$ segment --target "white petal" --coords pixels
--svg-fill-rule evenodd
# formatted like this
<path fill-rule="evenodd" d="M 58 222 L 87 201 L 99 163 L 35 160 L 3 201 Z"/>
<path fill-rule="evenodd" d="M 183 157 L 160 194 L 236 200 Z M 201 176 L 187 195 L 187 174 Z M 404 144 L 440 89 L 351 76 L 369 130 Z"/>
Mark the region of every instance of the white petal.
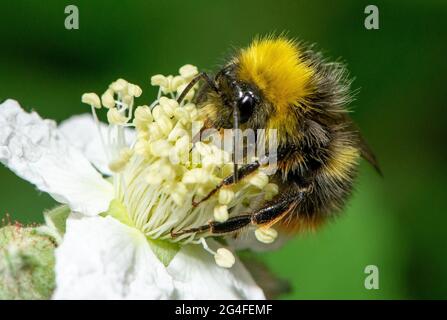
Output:
<path fill-rule="evenodd" d="M 83 114 L 74 116 L 62 122 L 59 126 L 59 130 L 72 145 L 81 151 L 88 160 L 102 173 L 108 175 L 112 174 L 108 166 L 110 161 L 107 158 L 103 143 L 101 141 L 99 131 L 100 130 L 106 140 L 107 134 L 107 125 L 103 123 L 100 123 L 99 130 L 91 114 Z M 127 129 L 125 132 L 125 139 L 128 147 L 135 138 L 135 131 L 131 129 Z"/>
<path fill-rule="evenodd" d="M 168 267 L 168 272 L 173 278 L 176 291 L 175 299 L 207 299 L 211 300 L 226 299 L 265 299 L 263 292 L 256 284 L 241 262 L 237 259 L 235 264 L 229 269 L 224 268 L 217 266 L 213 256 L 207 252 L 199 245 L 188 245 L 181 249 L 173 259 Z M 219 246 L 212 241 L 207 241 L 210 248 L 216 250 Z"/>
<path fill-rule="evenodd" d="M 72 210 L 91 215 L 97 214 L 106 210 L 113 196 L 113 187 L 96 171 L 85 157 L 75 148 L 70 145 L 58 132 L 54 121 L 40 119 L 38 114 L 34 112 L 28 113 L 23 110 L 16 101 L 8 100 L 0 105 L 0 161 L 22 178 L 36 185 L 37 188 L 50 194 L 59 202 L 68 204 Z"/>
<path fill-rule="evenodd" d="M 56 250 L 56 289 L 53 299 L 167 299 L 173 297 L 174 290 L 172 280 L 163 265 L 152 252 L 143 234 L 136 229 L 127 226 L 110 217 L 86 217 L 78 219 L 72 216 L 67 221 L 67 229 L 62 243 Z"/>

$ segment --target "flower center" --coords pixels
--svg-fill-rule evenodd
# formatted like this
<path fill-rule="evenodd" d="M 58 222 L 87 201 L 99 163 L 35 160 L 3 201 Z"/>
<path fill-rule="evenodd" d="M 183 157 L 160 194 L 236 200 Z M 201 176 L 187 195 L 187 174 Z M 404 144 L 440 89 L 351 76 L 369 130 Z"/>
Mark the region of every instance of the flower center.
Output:
<path fill-rule="evenodd" d="M 223 221 L 243 211 L 249 211 L 253 199 L 262 197 L 270 198 L 278 192 L 276 186 L 268 183 L 268 177 L 263 171 L 258 171 L 234 184 L 223 188 L 216 194 L 198 206 L 193 206 L 193 198 L 203 198 L 226 177 L 233 173 L 233 165 L 230 154 L 219 148 L 210 141 L 192 142 L 192 138 L 200 131 L 204 122 L 195 105 L 191 101 L 194 95 L 194 88 L 187 96 L 180 106 L 175 100 L 189 82 L 198 73 L 194 66 L 185 66 L 180 69 L 180 75 L 175 77 L 157 75 L 152 78 L 152 84 L 160 87 L 157 98 L 152 104 L 134 107 L 134 100 L 141 95 L 141 89 L 137 86 L 120 79 L 112 83 L 100 99 L 96 94 L 85 94 L 82 101 L 91 105 L 94 118 L 97 120 L 96 109 L 102 106 L 108 109 L 107 116 L 109 124 L 105 130 L 98 125 L 99 130 L 109 161 L 115 192 L 115 200 L 112 204 L 123 209 L 127 217 L 121 217 L 121 221 L 137 228 L 150 239 L 161 239 L 184 244 L 203 242 L 203 238 L 212 234 L 184 234 L 175 238 L 171 238 L 171 231 L 194 228 L 206 224 L 211 220 Z M 132 139 L 129 139 L 130 133 L 128 127 L 133 127 L 135 131 Z"/>

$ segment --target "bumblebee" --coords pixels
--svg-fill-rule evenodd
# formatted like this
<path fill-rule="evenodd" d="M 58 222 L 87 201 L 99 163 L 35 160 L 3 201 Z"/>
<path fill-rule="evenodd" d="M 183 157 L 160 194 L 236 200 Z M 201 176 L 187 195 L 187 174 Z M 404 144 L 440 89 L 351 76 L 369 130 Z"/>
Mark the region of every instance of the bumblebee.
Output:
<path fill-rule="evenodd" d="M 278 169 L 271 181 L 279 185 L 279 194 L 271 200 L 263 203 L 255 211 L 234 216 L 223 222 L 212 221 L 207 225 L 178 232 L 172 236 L 186 233 L 209 232 L 213 235 L 234 233 L 250 225 L 267 228 L 275 224 L 282 230 L 295 233 L 304 230 L 313 229 L 340 213 L 351 193 L 360 158 L 364 158 L 380 172 L 377 160 L 348 114 L 348 105 L 354 100 L 350 88 L 352 81 L 344 64 L 327 60 L 310 46 L 280 36 L 256 39 L 246 48 L 237 51 L 231 60 L 212 78 L 205 73 L 200 73 L 185 89 L 178 100 L 182 101 L 189 90 L 198 83 L 202 83 L 195 102 L 206 117 L 206 127 L 227 128 L 276 129 L 278 138 L 277 163 Z M 193 205 L 199 205 L 223 186 L 234 183 L 264 166 L 261 160 L 238 167 L 235 165 L 234 174 L 226 178 L 206 197 Z"/>

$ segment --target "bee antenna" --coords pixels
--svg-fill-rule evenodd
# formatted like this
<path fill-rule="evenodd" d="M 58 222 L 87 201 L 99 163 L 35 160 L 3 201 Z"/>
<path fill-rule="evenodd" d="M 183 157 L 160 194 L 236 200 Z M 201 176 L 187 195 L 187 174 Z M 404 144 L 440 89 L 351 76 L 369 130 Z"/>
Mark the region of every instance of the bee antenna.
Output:
<path fill-rule="evenodd" d="M 198 81 L 203 80 L 204 80 L 211 89 L 218 93 L 220 92 L 214 81 L 204 72 L 199 73 L 196 77 L 194 77 L 185 88 L 177 99 L 177 101 L 180 105 L 188 93 L 195 85 Z"/>

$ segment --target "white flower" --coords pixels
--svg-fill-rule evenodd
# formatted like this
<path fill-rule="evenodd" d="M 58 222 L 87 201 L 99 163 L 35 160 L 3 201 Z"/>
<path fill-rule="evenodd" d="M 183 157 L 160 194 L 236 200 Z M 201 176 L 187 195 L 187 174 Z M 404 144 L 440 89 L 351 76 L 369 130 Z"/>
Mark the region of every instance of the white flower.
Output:
<path fill-rule="evenodd" d="M 93 117 L 88 115 L 75 116 L 57 127 L 55 122 L 41 119 L 36 112 L 26 113 L 13 99 L 0 104 L 0 161 L 24 179 L 29 181 L 61 203 L 67 204 L 73 212 L 66 222 L 66 232 L 56 252 L 56 299 L 173 299 L 263 299 L 264 295 L 240 262 L 230 251 L 217 244 L 209 235 L 185 234 L 176 238 L 171 238 L 171 231 L 193 228 L 208 223 L 216 209 L 221 220 L 226 220 L 228 212 L 236 213 L 246 209 L 246 197 L 264 196 L 263 187 L 269 181 L 265 177 L 244 181 L 211 198 L 200 206 L 192 207 L 192 197 L 205 195 L 228 174 L 224 167 L 227 163 L 220 161 L 222 150 L 204 145 L 203 164 L 191 161 L 191 142 L 190 132 L 192 122 L 199 119 L 194 105 L 180 106 L 174 100 L 161 96 L 162 88 L 156 101 L 152 105 L 138 107 L 134 115 L 134 98 L 142 94 L 139 87 L 120 79 L 111 84 L 101 100 L 108 109 L 109 125 L 99 123 L 95 110 L 100 108 L 98 96 L 92 93 L 82 99 L 91 105 Z M 181 71 L 190 78 L 196 72 L 189 66 Z"/>

